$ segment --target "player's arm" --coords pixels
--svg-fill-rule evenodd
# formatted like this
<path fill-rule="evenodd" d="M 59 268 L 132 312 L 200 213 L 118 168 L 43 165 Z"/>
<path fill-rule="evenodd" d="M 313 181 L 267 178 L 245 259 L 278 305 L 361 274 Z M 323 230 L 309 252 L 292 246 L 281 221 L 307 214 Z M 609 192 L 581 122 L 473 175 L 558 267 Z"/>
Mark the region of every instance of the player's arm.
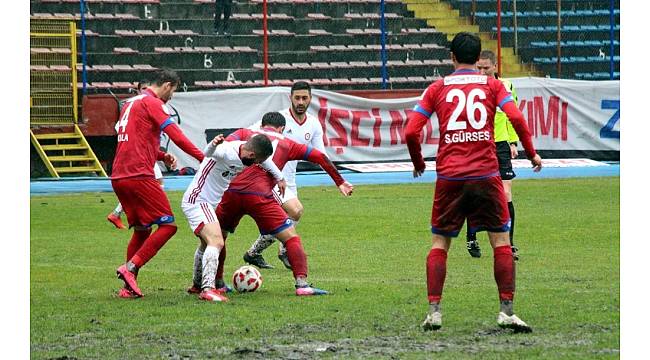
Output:
<path fill-rule="evenodd" d="M 253 133 L 250 129 L 242 128 L 239 129 L 233 132 L 225 138 L 225 141 L 234 141 L 236 140 L 247 141 L 248 139 Z"/>
<path fill-rule="evenodd" d="M 290 147 L 288 159 L 291 160 L 305 160 L 319 165 L 331 178 L 344 196 L 350 196 L 355 188 L 343 178 L 326 154 L 310 146 L 294 143 L 296 142 L 290 142 Z"/>
<path fill-rule="evenodd" d="M 405 131 L 405 135 L 410 156 L 412 162 L 414 167 L 413 173 L 414 177 L 418 177 L 422 175 L 426 166 L 421 151 L 420 138 L 421 140 L 422 129 L 430 119 L 434 111 L 430 98 L 431 88 L 427 88 L 421 99 L 415 107 L 413 111 L 409 113 Z"/>
<path fill-rule="evenodd" d="M 210 157 L 214 152 L 214 151 L 218 145 L 224 142 L 224 138 L 223 134 L 218 134 L 220 135 L 215 136 L 212 141 L 209 142 L 203 150 L 203 153 L 205 157 Z"/>

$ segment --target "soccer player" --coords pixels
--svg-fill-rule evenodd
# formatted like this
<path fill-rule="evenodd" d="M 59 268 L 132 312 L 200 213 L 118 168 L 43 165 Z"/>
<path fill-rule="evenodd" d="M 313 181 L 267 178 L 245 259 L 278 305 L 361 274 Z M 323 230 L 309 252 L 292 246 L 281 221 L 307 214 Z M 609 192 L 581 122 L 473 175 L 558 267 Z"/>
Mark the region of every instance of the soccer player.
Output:
<path fill-rule="evenodd" d="M 220 226 L 215 214 L 215 210 L 231 180 L 246 167 L 255 164 L 261 164 L 262 168 L 272 173 L 282 190 L 286 185 L 281 172 L 269 157 L 273 152 L 273 147 L 270 141 L 264 134 L 250 137 L 247 141 L 230 141 L 217 146 L 223 139 L 222 135 L 216 137 L 204 150 L 206 157 L 201 164 L 191 183 L 184 194 L 181 205 L 183 211 L 194 234 L 199 237 L 200 243 L 195 252 L 194 259 L 194 268 L 193 285 L 187 292 L 192 293 L 199 293 L 199 299 L 210 301 L 220 302 L 229 300 L 222 294 L 228 290 L 223 280 L 223 273 L 217 276 L 219 263 L 225 261 L 225 251 L 224 258 L 220 259 L 224 244 Z"/>
<path fill-rule="evenodd" d="M 217 208 L 217 217 L 223 231 L 224 239 L 235 230 L 241 218 L 247 214 L 253 218 L 262 234 L 270 234 L 274 236 L 284 244 L 294 277 L 297 296 L 324 295 L 328 292 L 314 287 L 307 282 L 307 258 L 301 243 L 301 238 L 297 233 L 292 221 L 280 205 L 279 200 L 273 191 L 274 183 L 272 178 L 257 167 L 249 167 L 236 177 L 230 184 Z M 345 181 L 325 154 L 309 146 L 292 141 L 282 135 L 285 122 L 284 116 L 277 112 L 271 112 L 264 115 L 260 132 L 268 136 L 274 145 L 273 161 L 281 170 L 288 161 L 302 159 L 318 164 L 328 173 L 344 196 L 350 196 L 354 189 L 352 185 Z M 256 132 L 249 129 L 240 129 L 228 137 L 245 139 Z"/>
<path fill-rule="evenodd" d="M 128 229 L 123 223 L 120 216 L 124 213 L 122 205 L 119 201 L 117 205 L 112 212 L 108 214 L 107 219 L 110 222 L 118 229 Z M 155 179 L 159 182 L 160 186 L 164 189 L 164 185 L 162 171 L 158 163 L 156 162 L 153 167 L 154 175 Z M 136 85 L 135 91 L 137 95 L 141 94 L 144 89 L 150 84 L 150 81 L 146 79 L 141 79 Z M 123 100 L 118 103 L 120 114 L 123 107 L 127 100 Z M 116 123 L 116 132 L 118 131 L 117 127 L 119 123 Z"/>
<path fill-rule="evenodd" d="M 506 114 L 499 108 L 497 107 L 494 120 L 494 137 L 496 148 L 496 152 L 499 165 L 499 170 L 507 200 L 508 209 L 511 222 L 509 233 L 510 242 L 514 259 L 519 260 L 518 249 L 514 244 L 515 211 L 512 199 L 512 181 L 516 176 L 513 169 L 511 159 L 518 157 L 517 143 L 519 139 Z M 513 85 L 509 80 L 498 77 L 496 56 L 494 52 L 490 50 L 483 50 L 480 55 L 477 63 L 477 67 L 481 74 L 496 78 L 500 80 L 511 94 L 515 105 L 518 105 L 518 98 Z M 479 258 L 481 255 L 481 250 L 475 232 L 467 231 L 467 249 L 471 256 Z"/>
<path fill-rule="evenodd" d="M 409 114 L 405 134 L 410 155 L 414 168 L 414 177 L 420 177 L 426 169 L 420 144 L 421 130 L 436 112 L 440 131 L 440 139 L 436 162 L 437 177 L 431 218 L 432 246 L 426 261 L 429 311 L 422 325 L 424 330 L 438 330 L 442 324 L 440 303 L 446 272 L 447 253 L 453 237 L 457 237 L 466 218 L 473 232 L 487 230 L 490 242 L 494 250 L 494 273 L 500 300 L 500 311 L 496 320 L 499 326 L 522 332 L 531 332 L 532 328 L 513 313 L 515 268 L 508 233 L 510 223 L 503 186 L 499 174 L 493 136 L 495 110 L 498 105 L 505 112 L 520 138 L 535 171 L 541 170 L 541 158 L 536 152 L 522 114 L 514 104 L 510 93 L 499 80 L 479 73 L 476 66 L 481 50 L 481 39 L 473 33 L 461 32 L 453 38 L 450 48 L 455 72 L 433 83 L 426 89 L 414 110 Z"/>
<path fill-rule="evenodd" d="M 160 70 L 152 83 L 142 94 L 129 98 L 121 112 L 117 128 L 118 141 L 111 179 L 112 186 L 125 211 L 129 226 L 135 229 L 127 248 L 126 262 L 117 269 L 118 278 L 124 280 L 124 287 L 118 295 L 125 298 L 143 297 L 136 280 L 139 269 L 153 257 L 175 233 L 177 229 L 169 202 L 159 183 L 154 179 L 153 168 L 156 161 L 161 160 L 171 167 L 176 167 L 176 158 L 171 154 L 159 150 L 160 132 L 164 131 L 178 147 L 199 161 L 203 160 L 204 154 L 189 141 L 178 126 L 170 118 L 170 112 L 165 103 L 169 100 L 180 83 L 180 79 L 174 71 Z M 152 225 L 159 225 L 152 234 Z"/>
<path fill-rule="evenodd" d="M 323 138 L 323 130 L 319 120 L 313 115 L 306 113 L 311 102 L 311 87 L 307 82 L 299 81 L 293 84 L 290 93 L 291 107 L 280 112 L 287 121 L 283 134 L 287 138 L 299 143 L 313 147 L 321 152 L 326 153 Z M 287 183 L 287 187 L 284 196 L 280 196 L 282 207 L 292 220 L 295 226 L 297 226 L 304 212 L 304 208 L 298 197 L 296 181 L 296 170 L 298 161 L 288 161 L 283 170 Z M 275 237 L 268 235 L 260 235 L 243 257 L 247 263 L 263 268 L 273 268 L 273 266 L 267 263 L 261 254 L 267 248 L 275 241 Z M 278 257 L 287 268 L 291 269 L 284 246 L 280 242 Z M 262 124 L 258 123 L 253 125 L 250 129 L 259 129 Z"/>

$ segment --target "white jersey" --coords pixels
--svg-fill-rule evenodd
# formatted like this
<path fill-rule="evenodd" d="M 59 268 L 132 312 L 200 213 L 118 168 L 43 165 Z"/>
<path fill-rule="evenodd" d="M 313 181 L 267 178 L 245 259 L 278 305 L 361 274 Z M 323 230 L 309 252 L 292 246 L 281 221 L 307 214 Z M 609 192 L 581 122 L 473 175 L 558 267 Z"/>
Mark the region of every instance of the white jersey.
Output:
<path fill-rule="evenodd" d="M 216 208 L 220 201 L 225 191 L 227 190 L 232 179 L 240 173 L 245 168 L 239 156 L 240 147 L 247 142 L 243 141 L 231 141 L 229 142 L 224 142 L 215 148 L 209 143 L 204 153 L 206 156 L 202 162 L 190 185 L 184 194 L 182 202 L 192 204 L 205 202 Z M 282 173 L 272 161 L 271 156 L 259 166 L 270 172 L 278 180 L 283 178 Z"/>
<path fill-rule="evenodd" d="M 298 143 L 310 146 L 326 154 L 323 138 L 323 131 L 319 119 L 307 112 L 305 122 L 299 123 L 293 114 L 291 108 L 289 108 L 279 112 L 285 117 L 286 125 L 283 134 L 286 137 Z M 287 162 L 282 171 L 284 175 L 288 187 L 296 191 L 296 169 L 298 161 L 295 160 Z M 258 130 L 261 125 L 261 120 L 249 128 Z"/>

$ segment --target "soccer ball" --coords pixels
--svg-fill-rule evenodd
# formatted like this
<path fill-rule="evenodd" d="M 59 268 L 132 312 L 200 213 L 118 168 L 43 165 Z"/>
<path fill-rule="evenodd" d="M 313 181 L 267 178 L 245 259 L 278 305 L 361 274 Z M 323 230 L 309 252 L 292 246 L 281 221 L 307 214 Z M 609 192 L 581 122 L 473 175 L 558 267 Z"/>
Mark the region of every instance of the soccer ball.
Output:
<path fill-rule="evenodd" d="M 246 265 L 248 266 L 243 266 L 236 270 L 233 275 L 233 284 L 235 289 L 239 292 L 253 292 L 257 290 L 262 284 L 263 279 L 259 271 L 255 267 Z"/>

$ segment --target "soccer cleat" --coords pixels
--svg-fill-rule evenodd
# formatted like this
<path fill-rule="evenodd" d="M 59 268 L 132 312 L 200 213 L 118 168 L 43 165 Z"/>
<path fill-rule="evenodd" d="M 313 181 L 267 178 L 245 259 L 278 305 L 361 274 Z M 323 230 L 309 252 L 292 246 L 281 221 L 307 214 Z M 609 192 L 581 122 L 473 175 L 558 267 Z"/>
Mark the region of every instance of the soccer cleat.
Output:
<path fill-rule="evenodd" d="M 228 298 L 224 296 L 221 292 L 216 289 L 212 288 L 214 289 L 207 289 L 201 292 L 199 296 L 200 299 L 203 300 L 215 302 L 227 302 Z"/>
<path fill-rule="evenodd" d="M 509 329 L 513 329 L 515 333 L 528 333 L 532 332 L 532 328 L 514 314 L 509 316 L 503 312 L 499 312 L 497 319 L 497 323 L 499 327 Z"/>
<path fill-rule="evenodd" d="M 518 249 L 517 247 L 513 245 L 511 247 L 513 258 L 516 261 L 520 260 L 519 259 Z"/>
<path fill-rule="evenodd" d="M 481 250 L 479 244 L 477 240 L 467 240 L 467 249 L 470 255 L 475 258 L 480 258 L 481 256 Z"/>
<path fill-rule="evenodd" d="M 188 294 L 200 294 L 201 292 L 201 288 L 194 285 L 193 285 L 186 290 Z"/>
<path fill-rule="evenodd" d="M 247 251 L 242 258 L 245 262 L 258 267 L 261 268 L 269 269 L 273 269 L 274 267 L 266 262 L 264 258 L 263 258 L 261 254 L 254 255 L 250 255 Z"/>
<path fill-rule="evenodd" d="M 118 297 L 123 298 L 137 298 L 139 297 L 130 290 L 126 288 L 121 288 L 118 293 Z"/>
<path fill-rule="evenodd" d="M 143 295 L 136 282 L 135 274 L 127 270 L 126 264 L 122 264 L 116 271 L 118 278 L 124 281 L 126 288 L 132 291 L 135 295 L 139 297 L 143 296 Z"/>
<path fill-rule="evenodd" d="M 216 290 L 223 294 L 230 293 L 234 292 L 233 291 L 233 288 L 226 284 L 223 284 L 225 285 L 216 289 Z"/>
<path fill-rule="evenodd" d="M 292 267 L 289 261 L 288 256 L 286 251 L 284 252 L 278 253 L 278 258 L 283 264 L 287 269 L 292 270 Z"/>
<path fill-rule="evenodd" d="M 304 296 L 323 295 L 327 295 L 328 291 L 320 289 L 310 286 L 306 286 L 302 287 L 296 287 L 296 295 L 299 296 Z"/>
<path fill-rule="evenodd" d="M 107 220 L 113 224 L 116 228 L 121 229 L 127 229 L 127 227 L 122 223 L 121 218 L 117 215 L 111 212 L 107 217 Z"/>
<path fill-rule="evenodd" d="M 428 313 L 426 317 L 421 326 L 424 331 L 431 331 L 440 329 L 442 324 L 442 317 L 441 313 L 436 311 L 432 313 Z"/>

